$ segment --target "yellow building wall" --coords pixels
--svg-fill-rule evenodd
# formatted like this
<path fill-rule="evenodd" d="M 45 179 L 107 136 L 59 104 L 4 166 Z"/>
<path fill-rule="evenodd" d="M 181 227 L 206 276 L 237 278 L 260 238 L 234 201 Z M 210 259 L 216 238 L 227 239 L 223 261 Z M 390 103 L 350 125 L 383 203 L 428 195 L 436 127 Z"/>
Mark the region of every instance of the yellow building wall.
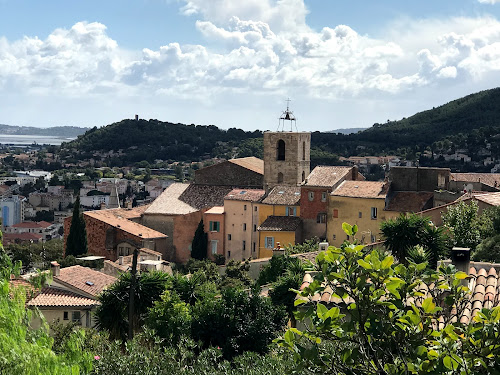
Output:
<path fill-rule="evenodd" d="M 286 216 L 286 209 L 289 207 L 294 207 L 296 212 L 296 216 L 300 218 L 300 206 L 273 205 L 259 204 L 259 226 L 270 216 Z"/>
<path fill-rule="evenodd" d="M 280 242 L 280 247 L 283 248 L 290 245 L 295 245 L 295 232 L 288 232 L 266 231 L 259 232 L 260 236 L 259 247 L 259 258 L 272 257 L 273 253 L 273 249 L 265 248 L 265 237 L 274 237 L 274 244 L 276 248 L 277 242 Z"/>
<path fill-rule="evenodd" d="M 400 212 L 388 211 L 384 211 L 385 205 L 385 199 L 361 198 L 330 196 L 327 221 L 327 240 L 331 245 L 339 247 L 348 237 L 342 229 L 342 223 L 346 222 L 352 225 L 358 225 L 358 232 L 355 238 L 365 243 L 371 243 L 373 239 L 378 242 L 381 239 L 380 230 L 381 223 L 387 220 L 398 216 Z M 371 207 L 377 207 L 377 219 L 371 219 Z M 338 217 L 334 218 L 334 209 L 338 209 Z"/>

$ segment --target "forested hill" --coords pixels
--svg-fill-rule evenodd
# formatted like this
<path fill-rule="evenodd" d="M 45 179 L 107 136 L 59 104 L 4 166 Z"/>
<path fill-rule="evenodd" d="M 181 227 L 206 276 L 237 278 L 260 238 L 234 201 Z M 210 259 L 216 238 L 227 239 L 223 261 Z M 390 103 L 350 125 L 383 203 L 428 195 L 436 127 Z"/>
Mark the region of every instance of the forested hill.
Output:
<path fill-rule="evenodd" d="M 372 127 L 354 134 L 344 134 L 329 132 L 313 132 L 312 137 L 312 146 L 311 159 L 318 163 L 327 163 L 337 160 L 332 154 L 346 156 L 376 154 L 395 154 L 412 159 L 417 158 L 419 153 L 429 150 L 444 153 L 450 153 L 455 147 L 468 150 L 473 154 L 488 143 L 492 150 L 500 150 L 500 141 L 494 136 L 500 133 L 500 87 L 470 95 L 433 109 L 418 113 L 408 118 L 383 124 L 374 124 Z M 260 157 L 262 153 L 262 131 L 248 132 L 234 128 L 225 131 L 213 125 L 190 125 L 176 124 L 154 120 L 129 120 L 121 121 L 101 128 L 92 128 L 74 141 L 61 145 L 61 151 L 66 154 L 90 154 L 98 151 L 103 152 L 123 150 L 121 163 L 127 164 L 143 160 L 152 161 L 156 159 L 171 160 L 197 161 L 207 157 L 240 157 L 252 155 Z"/>

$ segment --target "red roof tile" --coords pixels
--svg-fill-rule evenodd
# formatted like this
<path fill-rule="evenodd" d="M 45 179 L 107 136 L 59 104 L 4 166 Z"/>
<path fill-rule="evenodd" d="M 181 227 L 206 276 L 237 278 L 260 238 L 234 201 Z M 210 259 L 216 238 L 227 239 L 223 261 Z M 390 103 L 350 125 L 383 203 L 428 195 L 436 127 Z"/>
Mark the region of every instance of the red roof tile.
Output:
<path fill-rule="evenodd" d="M 338 196 L 358 198 L 370 198 L 385 199 L 389 186 L 389 184 L 385 182 L 371 181 L 344 181 L 341 185 L 330 194 L 333 196 Z"/>
<path fill-rule="evenodd" d="M 99 305 L 99 302 L 92 298 L 85 297 L 73 292 L 61 289 L 50 287 L 44 287 L 41 292 L 27 303 L 27 306 L 32 307 L 44 308 L 51 307 L 80 307 L 91 308 Z"/>
<path fill-rule="evenodd" d="M 82 292 L 93 297 L 95 297 L 105 289 L 115 282 L 117 280 L 115 277 L 107 275 L 101 272 L 93 270 L 90 268 L 77 265 L 60 269 L 60 275 L 53 277 L 54 282 L 59 282 L 64 285 L 77 289 Z"/>
<path fill-rule="evenodd" d="M 244 201 L 259 202 L 265 194 L 265 190 L 255 189 L 233 189 L 223 198 L 226 200 L 233 200 Z"/>

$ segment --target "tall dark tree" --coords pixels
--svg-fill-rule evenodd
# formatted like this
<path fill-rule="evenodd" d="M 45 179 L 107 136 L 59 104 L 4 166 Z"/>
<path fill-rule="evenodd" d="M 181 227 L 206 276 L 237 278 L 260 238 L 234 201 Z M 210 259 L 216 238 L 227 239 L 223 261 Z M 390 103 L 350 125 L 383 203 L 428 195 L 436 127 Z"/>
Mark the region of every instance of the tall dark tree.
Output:
<path fill-rule="evenodd" d="M 207 258 L 207 254 L 208 236 L 206 232 L 205 234 L 203 219 L 202 219 L 199 224 L 196 230 L 192 243 L 192 250 L 191 254 L 192 258 L 201 260 Z"/>
<path fill-rule="evenodd" d="M 66 243 L 66 247 L 65 256 L 69 255 L 78 256 L 84 254 L 86 254 L 88 250 L 87 245 L 87 239 L 85 223 L 83 216 L 80 212 L 80 200 L 78 195 L 74 204 L 72 219 L 70 229 Z"/>

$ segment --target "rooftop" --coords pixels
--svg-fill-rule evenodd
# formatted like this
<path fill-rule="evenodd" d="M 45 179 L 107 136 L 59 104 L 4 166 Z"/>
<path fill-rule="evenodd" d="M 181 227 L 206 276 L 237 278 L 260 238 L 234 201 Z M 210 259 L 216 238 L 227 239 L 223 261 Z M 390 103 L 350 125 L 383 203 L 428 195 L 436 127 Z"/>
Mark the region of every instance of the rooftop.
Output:
<path fill-rule="evenodd" d="M 3 234 L 3 238 L 5 242 L 12 242 L 16 240 L 23 241 L 40 241 L 43 237 L 43 235 L 34 233 L 30 233 L 26 232 L 24 233 L 5 233 Z"/>
<path fill-rule="evenodd" d="M 222 206 L 216 206 L 206 211 L 205 210 L 205 214 L 223 214 L 224 212 L 224 207 Z"/>
<path fill-rule="evenodd" d="M 306 179 L 305 186 L 318 187 L 332 187 L 348 175 L 352 171 L 352 167 L 340 166 L 316 166 Z"/>
<path fill-rule="evenodd" d="M 93 270 L 94 269 L 77 265 L 72 267 L 61 268 L 59 276 L 54 276 L 53 278 L 54 282 L 58 282 L 62 284 L 76 289 L 94 298 L 105 289 L 117 280 L 115 277 L 107 275 L 101 272 Z"/>
<path fill-rule="evenodd" d="M 138 237 L 151 239 L 156 238 L 166 238 L 167 235 L 122 217 L 119 214 L 120 209 L 108 209 L 102 210 L 88 211 L 84 212 L 84 216 L 87 216 L 103 222 L 114 227 Z"/>
<path fill-rule="evenodd" d="M 343 181 L 341 185 L 330 194 L 333 196 L 338 196 L 358 198 L 368 198 L 385 199 L 386 197 L 389 185 L 385 182 L 373 181 Z"/>
<path fill-rule="evenodd" d="M 100 304 L 99 302 L 92 298 L 82 296 L 74 292 L 52 287 L 44 287 L 40 293 L 30 300 L 26 305 L 32 307 L 37 307 L 42 309 L 48 307 L 84 307 L 91 308 Z"/>
<path fill-rule="evenodd" d="M 391 211 L 404 212 L 420 212 L 424 210 L 432 207 L 432 201 L 434 194 L 431 192 L 408 192 L 402 191 L 400 192 L 396 192 L 392 195 L 390 200 L 385 210 Z"/>
<path fill-rule="evenodd" d="M 492 192 L 494 193 L 474 194 L 474 198 L 477 200 L 493 206 L 500 206 L 500 192 Z"/>
<path fill-rule="evenodd" d="M 145 214 L 167 214 L 180 215 L 192 213 L 197 211 L 195 208 L 184 202 L 180 200 L 181 194 L 191 185 L 180 183 L 175 183 L 167 187 L 159 197 L 155 199 L 153 203 L 145 210 Z"/>
<path fill-rule="evenodd" d="M 260 174 L 264 175 L 264 161 L 261 159 L 251 156 L 253 157 L 248 157 L 232 159 L 228 160 L 228 161 L 232 163 L 253 171 Z"/>
<path fill-rule="evenodd" d="M 226 200 L 233 200 L 244 201 L 259 202 L 265 194 L 265 191 L 260 189 L 233 189 L 223 198 Z"/>
<path fill-rule="evenodd" d="M 269 216 L 258 228 L 259 231 L 276 231 L 295 232 L 300 226 L 302 221 L 299 217 L 289 216 Z"/>
<path fill-rule="evenodd" d="M 26 221 L 16 224 L 15 224 L 10 227 L 17 228 L 45 228 L 49 227 L 54 224 L 45 221 L 35 222 Z"/>
<path fill-rule="evenodd" d="M 451 173 L 451 180 L 455 181 L 472 182 L 480 182 L 493 187 L 500 187 L 500 173 Z"/>
<path fill-rule="evenodd" d="M 300 204 L 301 191 L 300 187 L 280 186 L 275 186 L 269 193 L 266 198 L 262 199 L 262 203 L 266 204 L 295 206 Z"/>

